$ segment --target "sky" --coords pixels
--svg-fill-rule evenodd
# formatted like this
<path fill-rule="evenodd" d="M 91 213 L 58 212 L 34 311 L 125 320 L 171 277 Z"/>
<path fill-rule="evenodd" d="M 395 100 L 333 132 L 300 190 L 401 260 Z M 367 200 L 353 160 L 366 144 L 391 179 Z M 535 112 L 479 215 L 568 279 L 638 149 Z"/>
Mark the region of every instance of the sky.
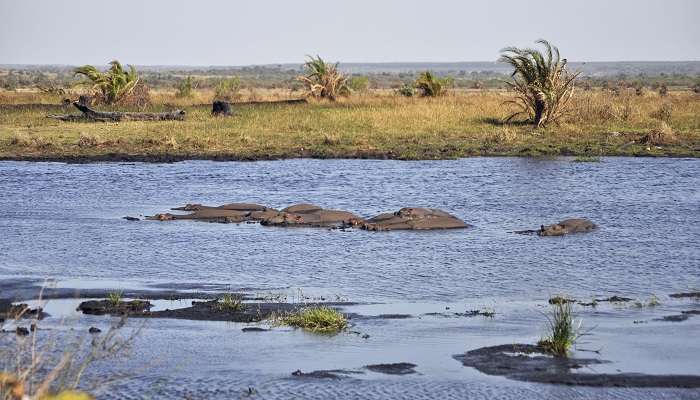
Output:
<path fill-rule="evenodd" d="M 183 0 L 0 0 L 0 64 L 104 64 L 113 59 L 135 65 L 234 65 L 302 63 L 306 54 L 318 54 L 328 61 L 355 62 L 430 62 L 495 61 L 504 46 L 530 46 L 537 38 L 545 38 L 559 47 L 563 56 L 572 61 L 700 61 L 700 0 L 462 0 L 355 0 L 342 2 L 325 0 L 251 0 L 245 1 Z"/>

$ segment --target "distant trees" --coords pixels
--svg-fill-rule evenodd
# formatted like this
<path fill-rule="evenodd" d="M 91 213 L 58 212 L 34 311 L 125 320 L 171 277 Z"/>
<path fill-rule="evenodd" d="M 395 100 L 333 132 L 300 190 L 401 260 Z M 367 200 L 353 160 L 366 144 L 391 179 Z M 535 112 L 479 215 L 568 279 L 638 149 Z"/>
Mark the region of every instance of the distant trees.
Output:
<path fill-rule="evenodd" d="M 113 104 L 130 95 L 134 90 L 139 82 L 139 76 L 134 66 L 130 65 L 128 70 L 124 69 L 119 61 L 115 60 L 109 63 L 110 67 L 106 72 L 102 72 L 92 65 L 86 65 L 74 69 L 74 75 L 85 77 L 83 84 L 91 86 L 92 89 L 97 91 L 106 104 Z"/>
<path fill-rule="evenodd" d="M 324 98 L 334 102 L 338 96 L 349 94 L 348 78 L 338 70 L 338 64 L 326 63 L 320 56 L 312 57 L 310 55 L 304 65 L 306 75 L 297 77 L 297 79 L 305 85 L 307 89 L 307 94 L 319 98 Z"/>
<path fill-rule="evenodd" d="M 575 81 L 579 73 L 569 73 L 566 68 L 567 60 L 561 58 L 558 48 L 551 45 L 547 40 L 539 40 L 535 43 L 543 45 L 545 50 L 545 55 L 537 49 L 509 47 L 502 49 L 500 61 L 510 64 L 514 69 L 511 81 L 506 82 L 509 88 L 516 92 L 516 100 L 508 102 L 519 107 L 518 111 L 509 116 L 506 120 L 509 121 L 518 116 L 526 115 L 536 128 L 557 120 L 562 114 L 573 94 Z"/>

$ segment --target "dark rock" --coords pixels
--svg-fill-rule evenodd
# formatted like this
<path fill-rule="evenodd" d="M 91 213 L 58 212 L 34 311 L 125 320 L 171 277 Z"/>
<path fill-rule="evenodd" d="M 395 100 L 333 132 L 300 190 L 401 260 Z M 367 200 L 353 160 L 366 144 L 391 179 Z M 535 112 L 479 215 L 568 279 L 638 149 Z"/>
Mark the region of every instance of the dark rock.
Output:
<path fill-rule="evenodd" d="M 364 334 L 360 337 L 364 339 L 369 339 L 370 337 L 370 335 L 368 334 Z"/>
<path fill-rule="evenodd" d="M 552 305 L 561 304 L 571 303 L 575 302 L 575 300 L 559 296 L 551 297 L 548 301 L 548 303 Z"/>
<path fill-rule="evenodd" d="M 596 224 L 586 219 L 576 218 L 574 219 L 570 219 L 564 220 L 556 224 L 545 226 L 543 225 L 537 233 L 540 236 L 560 236 L 573 233 L 578 233 L 589 232 L 597 228 Z"/>
<path fill-rule="evenodd" d="M 270 330 L 271 329 L 267 329 L 258 327 L 245 327 L 241 329 L 244 332 L 265 332 Z"/>
<path fill-rule="evenodd" d="M 365 366 L 365 368 L 373 372 L 386 374 L 393 375 L 404 375 L 416 373 L 415 369 L 416 365 L 411 363 L 402 362 L 402 363 L 379 364 L 369 365 Z"/>
<path fill-rule="evenodd" d="M 681 311 L 682 314 L 687 315 L 700 315 L 700 310 L 689 310 L 685 311 Z"/>
<path fill-rule="evenodd" d="M 691 298 L 700 299 L 700 292 L 688 292 L 684 293 L 678 293 L 672 294 L 668 297 L 675 298 Z"/>
<path fill-rule="evenodd" d="M 687 320 L 690 316 L 691 315 L 685 314 L 679 314 L 677 315 L 673 315 L 665 316 L 661 318 L 656 318 L 652 320 L 654 321 L 675 322 L 682 322 Z"/>
<path fill-rule="evenodd" d="M 29 335 L 30 331 L 25 327 L 17 327 L 16 330 L 16 334 L 19 336 L 25 336 Z"/>
<path fill-rule="evenodd" d="M 88 331 L 88 332 L 92 334 L 96 334 L 101 332 L 101 329 L 100 329 L 96 327 L 90 327 Z"/>
<path fill-rule="evenodd" d="M 571 372 L 587 366 L 609 362 L 604 360 L 579 358 L 553 357 L 548 355 L 544 349 L 538 346 L 522 344 L 509 344 L 481 348 L 453 357 L 465 366 L 472 367 L 483 373 L 490 375 L 503 376 L 510 379 L 531 382 L 600 387 L 657 387 L 700 388 L 700 376 L 690 375 L 652 375 L 631 373 L 608 374 Z"/>
<path fill-rule="evenodd" d="M 213 102 L 212 107 L 212 115 L 215 116 L 230 116 L 232 115 L 232 111 L 231 104 L 225 101 L 223 101 L 217 100 Z"/>
<path fill-rule="evenodd" d="M 8 299 L 2 299 L 0 302 L 0 320 L 11 319 L 20 319 L 31 318 L 42 319 L 49 315 L 44 312 L 42 308 L 38 307 L 33 309 L 26 304 L 23 303 L 19 304 L 12 304 Z"/>
<path fill-rule="evenodd" d="M 403 208 L 396 212 L 381 214 L 366 221 L 361 225 L 362 229 L 374 231 L 399 230 L 419 230 L 450 229 L 467 228 L 470 226 L 456 217 L 441 210 L 429 208 Z"/>
<path fill-rule="evenodd" d="M 356 371 L 340 370 L 321 370 L 309 372 L 304 372 L 298 369 L 290 374 L 294 377 L 299 378 L 328 379 L 340 379 L 344 377 L 343 375 L 350 374 L 354 374 L 361 373 Z"/>
<path fill-rule="evenodd" d="M 91 300 L 82 302 L 77 310 L 89 315 L 125 315 L 138 314 L 150 310 L 152 304 L 148 301 L 142 300 L 120 301 L 116 304 L 109 300 Z"/>
<path fill-rule="evenodd" d="M 140 219 L 136 217 L 129 216 L 125 216 L 121 218 L 128 221 L 140 221 Z"/>
<path fill-rule="evenodd" d="M 628 298 L 615 295 L 607 298 L 597 299 L 595 299 L 594 302 L 628 302 L 633 300 L 632 298 Z"/>

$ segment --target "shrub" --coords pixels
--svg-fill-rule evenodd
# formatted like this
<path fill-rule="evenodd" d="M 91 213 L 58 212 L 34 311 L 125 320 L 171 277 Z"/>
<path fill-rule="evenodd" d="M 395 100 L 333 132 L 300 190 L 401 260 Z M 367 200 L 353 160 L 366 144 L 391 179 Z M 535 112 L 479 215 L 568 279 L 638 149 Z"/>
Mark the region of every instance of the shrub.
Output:
<path fill-rule="evenodd" d="M 135 88 L 139 81 L 139 76 L 134 66 L 130 65 L 128 71 L 123 68 L 119 61 L 115 60 L 110 62 L 110 67 L 106 72 L 102 72 L 92 65 L 86 65 L 74 69 L 74 75 L 81 75 L 85 77 L 83 85 L 90 85 L 92 89 L 98 91 L 103 101 L 108 104 L 113 104 L 131 93 Z"/>
<path fill-rule="evenodd" d="M 677 139 L 675 134 L 673 130 L 667 123 L 662 121 L 657 128 L 653 129 L 647 134 L 642 137 L 641 142 L 650 146 L 660 146 L 674 144 Z"/>
<path fill-rule="evenodd" d="M 509 121 L 518 116 L 525 114 L 535 127 L 541 127 L 550 122 L 555 122 L 563 113 L 574 92 L 574 83 L 580 73 L 569 73 L 566 68 L 567 60 L 561 58 L 558 48 L 545 40 L 536 41 L 545 47 L 545 54 L 535 49 L 521 49 L 514 47 L 508 47 L 501 50 L 502 54 L 500 61 L 510 64 L 514 69 L 511 82 L 506 82 L 509 88 L 516 92 L 516 100 L 506 102 L 518 106 L 519 110 L 508 117 L 505 121 Z"/>
<path fill-rule="evenodd" d="M 659 108 L 650 114 L 651 117 L 660 121 L 662 121 L 668 124 L 671 120 L 673 112 L 673 108 L 672 104 L 668 103 L 663 103 Z"/>
<path fill-rule="evenodd" d="M 421 97 L 433 97 L 442 96 L 445 92 L 447 87 L 450 83 L 450 78 L 439 78 L 435 76 L 429 71 L 425 71 L 419 75 L 415 82 L 415 87 L 420 93 Z"/>
<path fill-rule="evenodd" d="M 93 135 L 85 134 L 81 133 L 78 140 L 78 146 L 81 147 L 94 147 L 100 144 L 99 138 Z"/>
<path fill-rule="evenodd" d="M 180 80 L 178 84 L 176 96 L 182 98 L 189 98 L 193 96 L 193 91 L 196 85 L 192 76 L 188 75 L 185 79 Z"/>
<path fill-rule="evenodd" d="M 660 96 L 665 97 L 668 95 L 668 88 L 666 84 L 664 82 L 659 88 L 658 92 Z"/>
<path fill-rule="evenodd" d="M 336 333 L 345 329 L 348 325 L 345 315 L 334 309 L 326 306 L 319 306 L 304 309 L 292 314 L 282 317 L 281 321 L 283 324 L 308 330 L 317 333 Z"/>
<path fill-rule="evenodd" d="M 406 97 L 413 97 L 415 93 L 415 89 L 412 85 L 408 84 L 404 84 L 401 87 L 396 90 L 396 94 Z"/>
<path fill-rule="evenodd" d="M 369 78 L 365 76 L 355 76 L 350 78 L 349 85 L 350 89 L 356 92 L 366 92 L 369 88 Z"/>
<path fill-rule="evenodd" d="M 572 306 L 570 302 L 560 302 L 552 305 L 552 309 L 550 315 L 546 316 L 548 323 L 548 335 L 537 343 L 548 352 L 556 356 L 564 357 L 568 355 L 569 348 L 574 345 L 581 334 L 581 320 L 575 321 L 573 317 Z"/>
<path fill-rule="evenodd" d="M 233 77 L 220 80 L 217 85 L 215 89 L 215 93 L 214 100 L 232 101 L 240 98 L 240 94 L 241 82 L 239 77 L 233 75 Z"/>
<path fill-rule="evenodd" d="M 349 89 L 346 76 L 338 70 L 338 63 L 335 64 L 327 63 L 319 56 L 315 58 L 309 56 L 304 65 L 306 71 L 306 75 L 297 77 L 297 80 L 305 84 L 307 89 L 307 95 L 330 100 L 335 101 L 338 96 L 349 94 Z"/>

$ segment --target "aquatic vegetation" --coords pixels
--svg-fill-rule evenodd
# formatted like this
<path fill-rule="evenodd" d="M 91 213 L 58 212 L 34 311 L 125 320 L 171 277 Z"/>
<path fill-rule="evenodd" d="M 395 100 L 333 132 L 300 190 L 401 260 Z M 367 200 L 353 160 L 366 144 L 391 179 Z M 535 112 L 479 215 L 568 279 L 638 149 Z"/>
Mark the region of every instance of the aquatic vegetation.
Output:
<path fill-rule="evenodd" d="M 436 97 L 444 95 L 447 87 L 450 82 L 449 78 L 439 78 L 429 71 L 425 71 L 419 75 L 415 82 L 415 87 L 420 93 L 420 97 Z"/>
<path fill-rule="evenodd" d="M 517 99 L 505 102 L 516 106 L 520 109 L 505 119 L 508 122 L 519 116 L 526 115 L 528 119 L 534 126 L 539 128 L 551 122 L 556 122 L 562 115 L 573 94 L 575 81 L 580 73 L 569 73 L 566 68 L 567 60 L 561 58 L 558 48 L 545 40 L 539 40 L 535 43 L 544 45 L 546 55 L 536 49 L 511 47 L 507 47 L 501 50 L 502 54 L 500 61 L 510 64 L 514 69 L 512 76 L 512 81 L 505 82 L 511 90 L 515 91 Z"/>
<path fill-rule="evenodd" d="M 550 314 L 546 316 L 548 323 L 548 332 L 547 336 L 539 341 L 538 345 L 553 355 L 563 357 L 567 356 L 571 346 L 573 346 L 581 334 L 581 330 L 582 320 L 574 320 L 571 302 L 563 302 L 553 304 Z"/>
<path fill-rule="evenodd" d="M 318 98 L 322 98 L 334 101 L 341 95 L 347 95 L 349 92 L 348 80 L 346 76 L 338 70 L 338 63 L 334 64 L 325 62 L 318 54 L 315 58 L 308 55 L 308 60 L 303 64 L 306 71 L 306 75 L 297 77 L 297 80 L 305 84 L 307 88 L 307 94 Z"/>
<path fill-rule="evenodd" d="M 347 317 L 335 309 L 325 306 L 314 306 L 289 314 L 281 316 L 278 320 L 279 324 L 300 328 L 313 332 L 327 334 L 337 333 L 347 328 L 348 324 Z"/>
<path fill-rule="evenodd" d="M 240 295 L 230 293 L 226 293 L 218 300 L 217 307 L 222 311 L 226 311 L 239 312 L 244 310 L 245 306 Z"/>
<path fill-rule="evenodd" d="M 118 306 L 122 300 L 122 296 L 123 292 L 121 291 L 116 291 L 114 292 L 110 292 L 107 297 L 107 299 L 113 307 L 114 306 Z"/>
<path fill-rule="evenodd" d="M 74 69 L 74 74 L 85 77 L 84 85 L 89 85 L 100 93 L 103 101 L 108 104 L 113 104 L 131 94 L 134 90 L 139 82 L 139 76 L 134 66 L 130 65 L 128 71 L 124 69 L 119 61 L 115 60 L 109 63 L 110 67 L 108 71 L 102 72 L 92 65 L 86 65 Z"/>

